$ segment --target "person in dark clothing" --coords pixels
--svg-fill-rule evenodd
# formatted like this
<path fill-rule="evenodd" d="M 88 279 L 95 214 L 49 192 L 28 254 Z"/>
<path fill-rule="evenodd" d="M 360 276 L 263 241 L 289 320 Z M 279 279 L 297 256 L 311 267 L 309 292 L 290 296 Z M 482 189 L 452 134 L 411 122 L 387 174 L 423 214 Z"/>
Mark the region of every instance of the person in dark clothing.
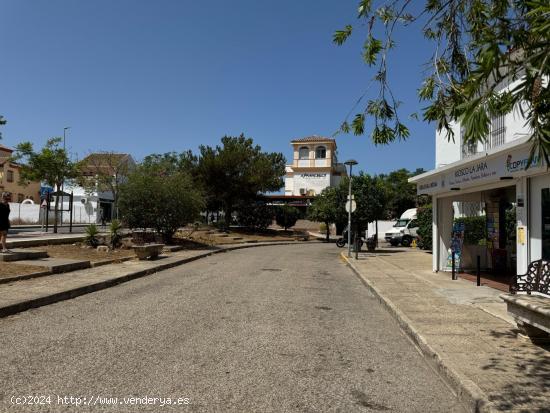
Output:
<path fill-rule="evenodd" d="M 1 197 L 0 208 L 0 240 L 2 247 L 2 252 L 7 253 L 12 252 L 7 249 L 6 241 L 8 232 L 10 227 L 9 214 L 10 216 L 9 197 L 9 193 L 3 192 Z"/>

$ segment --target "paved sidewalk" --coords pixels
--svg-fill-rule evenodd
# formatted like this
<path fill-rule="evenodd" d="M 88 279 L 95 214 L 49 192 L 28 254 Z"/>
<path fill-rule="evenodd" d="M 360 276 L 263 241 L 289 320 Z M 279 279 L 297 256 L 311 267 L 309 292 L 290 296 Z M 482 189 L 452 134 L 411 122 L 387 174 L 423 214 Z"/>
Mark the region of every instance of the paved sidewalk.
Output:
<path fill-rule="evenodd" d="M 465 280 L 452 281 L 449 273 L 432 273 L 431 268 L 431 255 L 420 250 L 386 248 L 373 253 L 361 253 L 358 260 L 345 258 L 367 286 L 397 319 L 404 330 L 416 343 L 432 365 L 443 375 L 463 400 L 471 406 L 473 411 L 550 412 L 550 346 L 538 346 L 516 337 L 515 325 L 506 312 L 505 305 L 499 297 L 502 292 L 479 286 Z"/>

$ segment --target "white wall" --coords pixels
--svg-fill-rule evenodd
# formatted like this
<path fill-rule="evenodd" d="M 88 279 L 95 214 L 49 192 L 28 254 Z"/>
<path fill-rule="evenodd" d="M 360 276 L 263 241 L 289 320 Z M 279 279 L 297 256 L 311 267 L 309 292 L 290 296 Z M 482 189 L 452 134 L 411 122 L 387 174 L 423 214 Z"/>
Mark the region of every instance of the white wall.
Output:
<path fill-rule="evenodd" d="M 306 172 L 302 173 L 296 173 L 293 178 L 294 184 L 294 195 L 300 195 L 300 188 L 305 188 L 307 192 L 309 190 L 314 190 L 316 194 L 320 194 L 323 189 L 330 186 L 331 182 L 331 174 L 327 172 Z"/>
<path fill-rule="evenodd" d="M 460 160 L 461 158 L 461 144 L 460 125 L 452 123 L 452 128 L 455 134 L 454 136 L 454 140 L 448 140 L 446 134 L 446 130 L 436 131 L 436 136 L 435 143 L 436 147 L 435 166 L 437 168 L 447 165 Z"/>
<path fill-rule="evenodd" d="M 12 225 L 37 224 L 41 224 L 40 215 L 40 211 L 41 209 L 39 204 L 28 204 L 10 203 L 10 219 Z M 97 214 L 95 209 L 91 203 L 87 205 L 80 205 L 75 203 L 73 206 L 73 223 L 97 223 Z M 70 212 L 63 212 L 63 222 L 68 224 L 70 220 Z M 54 214 L 52 209 L 48 215 L 53 218 Z M 65 203 L 65 209 L 68 209 L 68 203 Z"/>

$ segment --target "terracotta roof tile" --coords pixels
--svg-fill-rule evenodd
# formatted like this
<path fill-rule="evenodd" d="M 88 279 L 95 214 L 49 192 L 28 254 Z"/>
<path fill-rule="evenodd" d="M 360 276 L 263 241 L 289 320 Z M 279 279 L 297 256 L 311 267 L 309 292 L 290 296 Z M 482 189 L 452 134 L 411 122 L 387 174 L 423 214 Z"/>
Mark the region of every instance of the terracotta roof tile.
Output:
<path fill-rule="evenodd" d="M 323 141 L 336 142 L 335 138 L 331 138 L 315 135 L 310 136 L 301 138 L 293 139 L 292 142 L 314 142 Z"/>

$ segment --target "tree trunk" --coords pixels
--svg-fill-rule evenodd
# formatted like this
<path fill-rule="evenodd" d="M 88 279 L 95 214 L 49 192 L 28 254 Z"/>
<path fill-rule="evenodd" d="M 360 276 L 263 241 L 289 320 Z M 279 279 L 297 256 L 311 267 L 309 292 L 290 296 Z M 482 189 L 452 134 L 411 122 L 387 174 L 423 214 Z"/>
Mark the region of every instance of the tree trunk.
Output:
<path fill-rule="evenodd" d="M 329 242 L 330 240 L 330 223 L 326 222 L 325 221 L 326 229 L 326 242 Z"/>
<path fill-rule="evenodd" d="M 55 199 L 54 212 L 54 223 L 53 232 L 56 233 L 58 232 L 58 220 L 59 200 L 59 196 L 57 195 Z M 59 185 L 56 185 L 57 189 L 56 193 L 57 191 L 59 194 Z"/>

